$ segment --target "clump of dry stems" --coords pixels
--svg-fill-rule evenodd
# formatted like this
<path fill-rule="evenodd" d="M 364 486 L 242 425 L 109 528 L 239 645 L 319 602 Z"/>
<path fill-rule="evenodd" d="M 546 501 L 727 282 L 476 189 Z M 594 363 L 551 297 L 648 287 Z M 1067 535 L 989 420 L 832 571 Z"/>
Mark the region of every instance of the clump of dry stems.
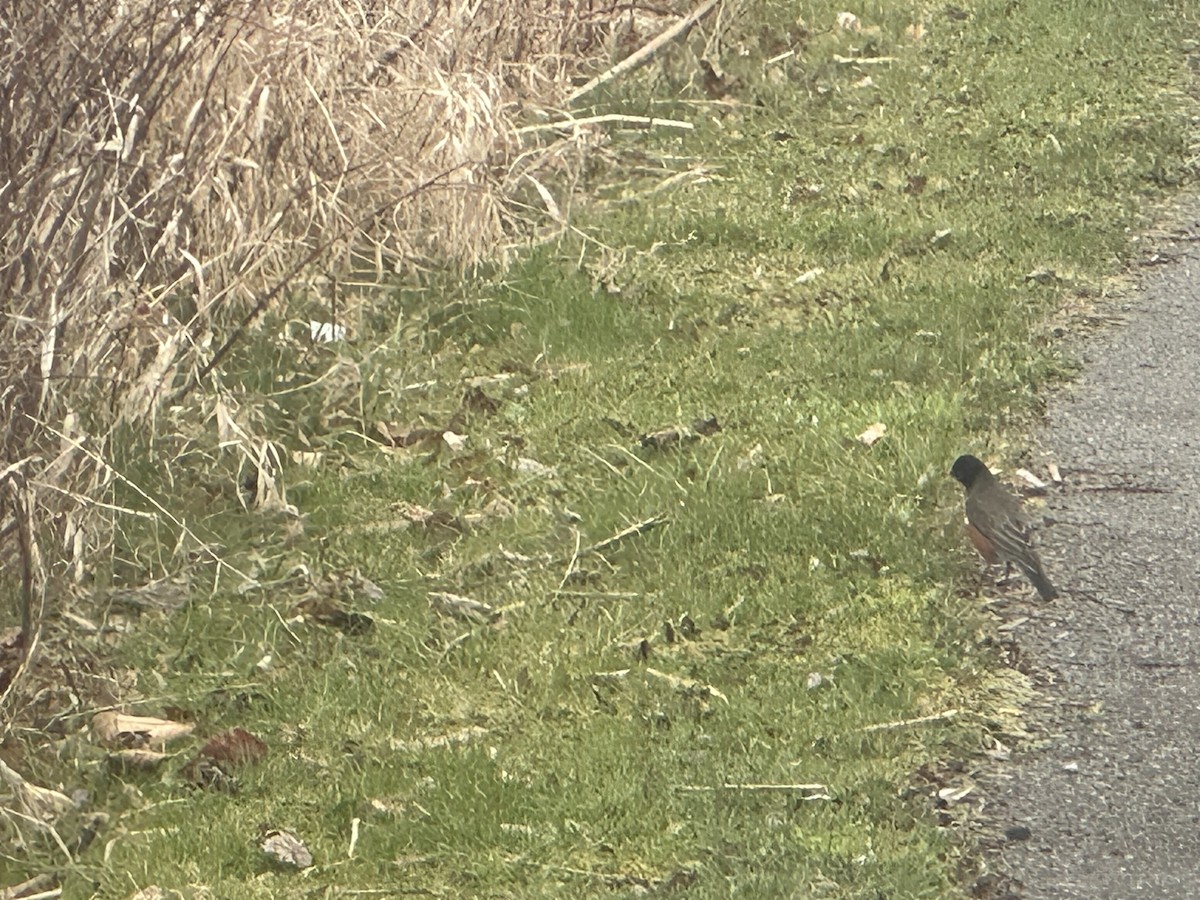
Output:
<path fill-rule="evenodd" d="M 469 264 L 485 258 L 513 234 L 515 185 L 549 151 L 523 144 L 515 125 L 529 110 L 561 106 L 580 70 L 612 54 L 611 36 L 634 7 L 611 0 L 492 0 L 465 4 L 434 0 L 123 0 L 113 3 L 11 0 L 0 14 L 0 418 L 0 565 L 19 595 L 21 641 L 28 656 L 31 623 L 55 575 L 77 574 L 106 541 L 88 517 L 118 475 L 105 463 L 111 431 L 123 421 L 153 430 L 160 405 L 209 390 L 229 348 L 267 307 L 287 304 L 289 283 L 301 273 L 374 269 L 379 277 L 434 261 Z"/>

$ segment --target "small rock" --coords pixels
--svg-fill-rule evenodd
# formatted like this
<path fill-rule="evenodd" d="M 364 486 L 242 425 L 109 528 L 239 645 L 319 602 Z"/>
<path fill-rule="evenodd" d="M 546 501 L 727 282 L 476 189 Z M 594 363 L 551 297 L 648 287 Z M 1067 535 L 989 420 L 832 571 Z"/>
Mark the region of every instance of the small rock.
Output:
<path fill-rule="evenodd" d="M 1008 827 L 1004 833 L 1007 840 L 1012 841 L 1024 841 L 1030 839 L 1031 835 L 1031 831 L 1027 826 L 1021 825 Z"/>

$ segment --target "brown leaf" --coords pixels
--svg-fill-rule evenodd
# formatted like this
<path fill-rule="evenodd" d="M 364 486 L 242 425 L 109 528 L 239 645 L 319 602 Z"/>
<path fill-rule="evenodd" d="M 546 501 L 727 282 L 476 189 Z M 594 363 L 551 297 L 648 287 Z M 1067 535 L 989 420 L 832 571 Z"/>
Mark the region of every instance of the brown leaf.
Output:
<path fill-rule="evenodd" d="M 309 597 L 302 600 L 293 607 L 293 611 L 321 624 L 336 628 L 348 635 L 359 636 L 369 633 L 374 627 L 374 620 L 366 615 L 346 610 L 333 600 L 326 597 Z"/>
<path fill-rule="evenodd" d="M 884 436 L 888 430 L 886 424 L 878 422 L 871 425 L 863 432 L 856 436 L 856 440 L 868 447 L 872 446 Z"/>
<path fill-rule="evenodd" d="M 189 598 L 190 586 L 186 578 L 161 578 L 139 586 L 114 588 L 109 593 L 110 603 L 139 611 L 163 611 L 172 612 L 182 607 Z"/>
<path fill-rule="evenodd" d="M 681 442 L 685 438 L 686 430 L 681 427 L 672 427 L 645 434 L 639 439 L 642 447 L 658 450 L 666 449 Z"/>
<path fill-rule="evenodd" d="M 721 99 L 727 96 L 740 85 L 740 80 L 735 77 L 730 78 L 718 72 L 712 64 L 705 58 L 698 61 L 702 74 L 702 84 L 706 93 L 713 99 Z"/>
<path fill-rule="evenodd" d="M 394 423 L 386 423 L 381 421 L 376 423 L 376 430 L 380 435 L 384 444 L 395 447 L 409 447 L 417 445 L 433 446 L 442 438 L 443 429 L 419 426 L 406 429 Z"/>
<path fill-rule="evenodd" d="M 51 822 L 72 809 L 75 805 L 70 798 L 58 791 L 40 786 L 28 781 L 16 771 L 12 769 L 0 759 L 0 782 L 15 796 L 24 812 L 36 822 Z"/>
<path fill-rule="evenodd" d="M 200 751 L 200 755 L 222 764 L 225 770 L 229 771 L 250 763 L 258 763 L 267 756 L 268 746 L 264 741 L 241 728 L 236 727 L 212 737 Z"/>
<path fill-rule="evenodd" d="M 487 415 L 494 415 L 502 405 L 500 401 L 489 396 L 478 386 L 470 386 L 464 393 L 461 404 L 461 410 L 477 412 Z"/>
<path fill-rule="evenodd" d="M 928 181 L 927 176 L 920 174 L 908 175 L 905 193 L 914 196 L 919 196 L 926 188 Z"/>
<path fill-rule="evenodd" d="M 519 473 L 527 475 L 537 478 L 552 478 L 557 476 L 557 470 L 552 466 L 546 465 L 530 457 L 522 457 L 517 458 L 513 468 Z"/>
<path fill-rule="evenodd" d="M 469 436 L 464 434 L 456 433 L 455 431 L 447 429 L 442 432 L 441 439 L 452 453 L 460 453 L 465 451 Z"/>
<path fill-rule="evenodd" d="M 1046 494 L 1048 486 L 1047 483 L 1025 468 L 1017 468 L 1014 474 L 1018 476 L 1028 487 L 1023 489 L 1025 493 Z"/>
<path fill-rule="evenodd" d="M 183 769 L 181 774 L 193 787 L 229 793 L 235 792 L 238 786 L 236 778 L 224 770 L 220 764 L 202 755 L 197 755 Z"/>
<path fill-rule="evenodd" d="M 385 595 L 384 591 L 379 586 L 369 579 L 364 576 L 359 575 L 352 582 L 352 587 L 356 595 L 359 595 L 371 602 L 376 603 L 384 599 Z"/>
<path fill-rule="evenodd" d="M 170 758 L 171 754 L 140 748 L 118 750 L 109 754 L 108 760 L 110 767 L 119 772 L 148 771 L 155 769 L 163 762 Z"/>
<path fill-rule="evenodd" d="M 162 746 L 174 739 L 188 735 L 195 729 L 193 725 L 152 717 L 133 716 L 112 711 L 105 711 L 94 716 L 91 725 L 93 731 L 99 739 L 107 743 L 116 744 L 129 748 L 139 748 L 147 746 Z"/>
<path fill-rule="evenodd" d="M 403 501 L 393 506 L 399 513 L 402 520 L 409 524 L 423 527 L 428 529 L 443 528 L 459 531 L 464 530 L 464 523 L 459 517 L 445 510 L 431 510 L 418 504 Z"/>
<path fill-rule="evenodd" d="M 43 873 L 16 884 L 11 884 L 0 891 L 0 900 L 21 900 L 21 898 L 40 897 L 57 897 L 61 895 L 61 889 L 56 878 L 48 873 Z M 129 900 L 161 900 L 161 898 L 140 898 L 135 895 Z"/>
<path fill-rule="evenodd" d="M 464 596 L 443 592 L 429 592 L 428 597 L 431 606 L 437 611 L 460 619 L 478 624 L 488 624 L 496 622 L 501 618 L 501 614 L 489 605 Z"/>
<path fill-rule="evenodd" d="M 692 442 L 703 436 L 709 436 L 718 433 L 722 430 L 717 418 L 713 416 L 705 419 L 695 419 L 690 426 L 677 425 L 668 427 L 643 435 L 640 439 L 641 446 L 651 449 L 663 450 L 682 443 Z"/>

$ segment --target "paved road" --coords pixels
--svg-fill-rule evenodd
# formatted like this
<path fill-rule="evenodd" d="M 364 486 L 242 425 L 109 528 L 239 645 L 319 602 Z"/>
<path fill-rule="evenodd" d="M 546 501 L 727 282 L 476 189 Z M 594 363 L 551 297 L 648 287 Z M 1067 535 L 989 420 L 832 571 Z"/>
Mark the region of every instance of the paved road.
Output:
<path fill-rule="evenodd" d="M 1005 616 L 1036 615 L 1014 630 L 1017 642 L 1034 675 L 1044 705 L 1031 728 L 1045 744 L 1023 748 L 986 778 L 988 830 L 1028 827 L 1028 839 L 1000 840 L 988 864 L 1013 880 L 993 896 L 1033 898 L 1200 898 L 1200 212 L 1188 220 L 1181 237 L 1159 249 L 1169 263 L 1145 269 L 1144 292 L 1129 303 L 1127 322 L 1086 343 L 1084 376 L 1079 384 L 1053 400 L 1041 449 L 1061 467 L 1067 485 L 1048 502 L 1052 523 L 1040 530 L 1039 545 L 1065 596 L 1050 604 L 1014 604 Z"/>

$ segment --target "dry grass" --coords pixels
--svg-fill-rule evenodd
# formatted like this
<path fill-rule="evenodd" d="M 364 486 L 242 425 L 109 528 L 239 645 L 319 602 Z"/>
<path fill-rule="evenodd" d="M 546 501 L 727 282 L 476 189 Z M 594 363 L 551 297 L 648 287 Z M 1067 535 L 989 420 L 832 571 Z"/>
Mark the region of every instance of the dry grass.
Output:
<path fill-rule="evenodd" d="M 21 644 L 28 655 L 31 624 L 49 581 L 60 575 L 80 577 L 109 539 L 90 515 L 118 476 L 105 463 L 110 432 L 121 421 L 154 429 L 163 401 L 218 389 L 226 354 L 268 307 L 285 305 L 296 278 L 316 275 L 326 291 L 348 272 L 373 271 L 376 279 L 448 261 L 466 266 L 489 257 L 518 230 L 521 207 L 512 200 L 524 176 L 578 164 L 581 144 L 535 146 L 515 128 L 528 111 L 559 108 L 580 68 L 612 53 L 614 36 L 634 12 L 613 0 L 508 0 L 471 4 L 294 0 L 272 5 L 243 0 L 134 0 L 118 4 L 15 1 L 0 21 L 0 309 L 0 415 L 6 423 L 0 450 L 0 563 L 23 580 Z"/>
<path fill-rule="evenodd" d="M 141 483 L 120 469 L 132 435 L 177 438 L 175 450 L 201 430 L 216 430 L 223 451 L 239 454 L 256 487 L 247 504 L 287 506 L 273 475 L 279 465 L 278 446 L 255 429 L 260 419 L 231 385 L 241 383 L 235 347 L 270 314 L 285 322 L 297 296 L 310 303 L 313 290 L 343 318 L 338 286 L 348 279 L 384 286 L 398 276 L 494 260 L 549 218 L 554 233 L 567 225 L 546 186 L 576 176 L 597 140 L 597 130 L 520 129 L 523 123 L 559 120 L 572 88 L 669 13 L 611 0 L 503 0 L 471 4 L 374 0 L 131 0 L 116 4 L 14 1 L 0 18 L 0 416 L 0 590 L 9 588 L 14 616 L 0 607 L 0 742 L 32 723 L 46 733 L 47 684 L 61 682 L 58 669 L 90 679 L 95 661 L 73 639 L 96 628 L 76 614 L 73 596 L 103 594 L 129 523 L 166 524 L 153 574 L 167 576 L 185 553 L 206 549 L 175 507 L 171 452 L 149 464 L 154 476 Z M 230 566 L 214 552 L 202 558 L 222 569 Z M 24 824 L 45 830 L 37 815 Z"/>
<path fill-rule="evenodd" d="M 578 120 L 632 125 L 643 112 L 693 125 L 610 145 L 625 165 L 610 174 L 592 158 L 577 183 L 605 201 L 572 223 L 567 205 L 582 146 L 550 94 L 500 108 L 547 146 L 502 145 L 477 183 L 518 194 L 569 234 L 477 279 L 422 273 L 360 304 L 346 293 L 372 278 L 347 248 L 370 248 L 384 215 L 350 237 L 336 230 L 357 218 L 303 219 L 322 197 L 349 204 L 352 177 L 279 194 L 299 235 L 230 288 L 220 247 L 204 283 L 142 296 L 150 279 L 111 276 L 146 323 L 115 345 L 144 374 L 160 359 L 155 335 L 183 334 L 151 397 L 186 395 L 157 408 L 153 434 L 119 424 L 139 383 L 116 381 L 112 396 L 56 375 L 42 421 L 82 438 L 82 451 L 47 431 L 25 446 L 11 488 L 29 569 L 51 568 L 64 546 L 90 581 L 70 603 L 71 577 L 56 577 L 35 664 L 5 705 L 0 777 L 0 884 L 38 878 L 27 891 L 119 897 L 151 885 L 230 898 L 405 888 L 441 895 L 586 896 L 687 888 L 689 896 L 862 895 L 950 897 L 978 794 L 942 810 L 940 791 L 960 792 L 971 769 L 936 762 L 1012 742 L 1010 721 L 1027 687 L 970 588 L 960 591 L 959 495 L 943 471 L 967 442 L 1010 460 L 1040 385 L 1063 367 L 1058 344 L 1033 326 L 1067 288 L 1024 279 L 1044 266 L 1089 280 L 1127 252 L 1139 197 L 1181 172 L 1185 112 L 1162 89 L 1183 83 L 1175 55 L 1186 15 L 1144 3 L 1088 32 L 1094 12 L 1033 0 L 1016 9 L 931 10 L 919 42 L 906 8 L 840 31 L 832 0 L 798 27 L 794 3 L 756 0 L 719 40 L 592 93 Z M 238 728 L 268 745 L 268 757 L 227 781 L 202 762 Z M 262 823 L 297 834 L 312 852 L 315 871 L 287 874 L 261 858 Z M 406 215 L 436 192 L 456 197 L 442 166 L 394 190 L 366 195 L 364 216 L 386 200 Z M 150 718 L 196 726 L 191 743 L 154 762 Z M 411 243 L 408 257 L 381 247 L 378 268 L 425 266 L 438 252 Z M 230 200 L 203 193 L 213 210 L 267 188 L 245 166 Z M 326 345 L 309 337 L 308 318 L 345 325 L 350 339 Z M 655 20 L 634 36 L 593 34 L 629 52 L 668 25 Z M 308 139 L 342 161 L 318 106 Z M 26 345 L 37 390 L 44 313 Z M 96 727 L 112 713 L 137 717 L 137 733 Z M 864 78 L 855 51 L 896 60 Z M 873 421 L 889 429 L 870 449 L 854 439 Z M 1084 58 L 1072 55 L 1083 32 L 1103 37 Z M 572 80 L 552 46 L 543 71 Z M 727 73 L 715 93 L 698 59 Z M 313 83 L 335 124 L 341 105 Z M 1070 86 L 1052 76 L 1073 58 Z M 517 205 L 496 205 L 508 228 Z M 1111 59 L 1139 61 L 1115 76 Z M 55 344 L 60 373 L 73 357 Z"/>

